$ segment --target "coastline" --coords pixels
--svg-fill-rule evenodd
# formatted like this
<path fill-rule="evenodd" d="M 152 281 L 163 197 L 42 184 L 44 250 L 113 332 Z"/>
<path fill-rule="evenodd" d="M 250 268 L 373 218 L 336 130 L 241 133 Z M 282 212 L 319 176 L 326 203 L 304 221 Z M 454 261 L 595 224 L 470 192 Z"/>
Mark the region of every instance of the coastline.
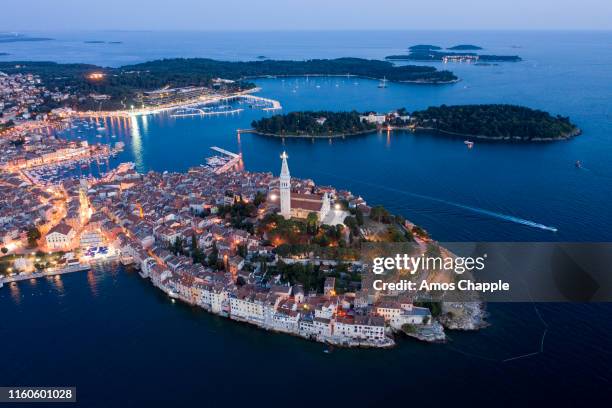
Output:
<path fill-rule="evenodd" d="M 578 128 L 577 130 L 568 135 L 564 135 L 557 138 L 542 138 L 524 139 L 517 137 L 495 137 L 483 135 L 475 135 L 446 131 L 433 128 L 419 127 L 385 127 L 379 130 L 385 131 L 395 131 L 430 134 L 434 133 L 451 138 L 463 138 L 474 139 L 482 141 L 513 143 L 525 143 L 536 142 L 543 143 L 569 140 L 582 134 L 582 130 Z M 241 132 L 256 134 L 261 136 L 285 139 L 283 138 L 300 139 L 332 139 L 366 135 L 373 133 L 377 133 L 379 129 L 375 129 L 352 133 L 336 133 L 329 135 L 315 135 L 279 134 L 260 132 L 254 129 L 252 130 L 244 130 Z"/>
<path fill-rule="evenodd" d="M 518 137 L 497 137 L 482 135 L 478 135 L 466 134 L 425 127 L 416 127 L 413 131 L 421 133 L 437 133 L 443 136 L 446 136 L 450 138 L 455 138 L 459 137 L 464 138 L 474 139 L 482 141 L 516 143 L 529 143 L 534 142 L 543 143 L 569 140 L 582 134 L 582 130 L 578 128 L 572 133 L 563 135 L 555 138 L 539 138 L 525 139 Z M 395 128 L 398 130 L 408 130 L 412 131 L 412 129 L 402 128 Z"/>
<path fill-rule="evenodd" d="M 365 135 L 373 133 L 377 133 L 378 129 L 372 129 L 359 132 L 351 133 L 336 133 L 329 135 L 312 135 L 304 134 L 300 135 L 296 134 L 285 134 L 285 135 L 270 133 L 260 132 L 256 130 L 244 131 L 242 132 L 246 133 L 250 133 L 268 137 L 278 138 L 282 139 L 286 138 L 301 139 L 329 139 L 342 138 L 356 136 Z"/>
<path fill-rule="evenodd" d="M 455 80 L 440 81 L 420 79 L 412 80 L 396 80 L 384 78 L 373 77 L 364 75 L 350 74 L 346 74 L 288 74 L 268 75 L 246 76 L 240 78 L 240 80 L 253 79 L 264 79 L 287 78 L 300 78 L 317 77 L 346 78 L 358 78 L 378 81 L 382 81 L 383 79 L 388 82 L 396 83 L 432 85 L 442 85 L 458 83 L 462 80 L 458 76 Z"/>

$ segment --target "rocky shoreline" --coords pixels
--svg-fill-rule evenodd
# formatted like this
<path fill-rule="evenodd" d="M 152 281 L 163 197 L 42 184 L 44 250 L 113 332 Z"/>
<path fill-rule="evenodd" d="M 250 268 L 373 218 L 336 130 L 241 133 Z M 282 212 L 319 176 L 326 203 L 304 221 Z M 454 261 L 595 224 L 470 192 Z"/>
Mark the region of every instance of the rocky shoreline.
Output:
<path fill-rule="evenodd" d="M 574 131 L 568 134 L 564 134 L 555 138 L 538 138 L 526 139 L 519 137 L 496 137 L 484 135 L 476 135 L 447 131 L 434 128 L 424 127 L 417 127 L 413 130 L 423 133 L 438 133 L 445 136 L 454 137 L 458 137 L 483 141 L 500 142 L 526 143 L 535 142 L 546 142 L 565 141 L 582 134 L 582 130 L 578 128 Z M 393 128 L 399 130 L 410 130 L 407 128 Z"/>

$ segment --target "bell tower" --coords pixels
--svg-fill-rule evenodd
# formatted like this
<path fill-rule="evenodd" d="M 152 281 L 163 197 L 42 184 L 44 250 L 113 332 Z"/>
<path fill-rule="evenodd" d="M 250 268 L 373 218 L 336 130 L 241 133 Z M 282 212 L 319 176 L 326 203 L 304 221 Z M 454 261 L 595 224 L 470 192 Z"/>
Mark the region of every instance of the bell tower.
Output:
<path fill-rule="evenodd" d="M 285 219 L 289 219 L 291 216 L 291 179 L 287 161 L 288 156 L 284 151 L 281 156 L 282 161 L 282 165 L 281 170 L 279 181 L 280 181 L 280 213 Z"/>

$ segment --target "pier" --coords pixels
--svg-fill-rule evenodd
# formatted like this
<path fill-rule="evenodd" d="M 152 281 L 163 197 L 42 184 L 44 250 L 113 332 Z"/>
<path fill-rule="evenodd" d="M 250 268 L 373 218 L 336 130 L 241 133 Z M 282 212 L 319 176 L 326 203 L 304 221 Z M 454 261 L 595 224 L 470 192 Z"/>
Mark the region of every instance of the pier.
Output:
<path fill-rule="evenodd" d="M 267 98 L 257 96 L 249 94 L 245 94 L 240 96 L 237 98 L 243 99 L 256 105 L 263 104 L 269 104 L 270 106 L 262 108 L 262 110 L 267 111 L 272 111 L 281 110 L 282 106 L 279 101 Z"/>
<path fill-rule="evenodd" d="M 91 265 L 87 264 L 78 264 L 74 265 L 68 266 L 61 268 L 50 268 L 43 271 L 30 273 L 20 274 L 12 276 L 4 277 L 0 277 L 0 287 L 7 283 L 17 282 L 32 279 L 36 279 L 47 276 L 51 277 L 57 275 L 61 275 L 75 272 L 86 271 L 91 269 Z"/>
<path fill-rule="evenodd" d="M 238 114 L 244 110 L 240 108 L 230 110 L 218 111 L 206 111 L 202 109 L 196 108 L 183 108 L 182 110 L 187 111 L 183 113 L 176 113 L 171 115 L 173 118 L 179 117 L 202 116 L 214 116 L 229 115 Z"/>
<path fill-rule="evenodd" d="M 227 163 L 215 169 L 215 174 L 221 174 L 226 172 L 236 167 L 240 167 L 242 160 L 242 155 L 231 152 L 213 145 L 210 149 L 229 157 L 230 158 Z"/>

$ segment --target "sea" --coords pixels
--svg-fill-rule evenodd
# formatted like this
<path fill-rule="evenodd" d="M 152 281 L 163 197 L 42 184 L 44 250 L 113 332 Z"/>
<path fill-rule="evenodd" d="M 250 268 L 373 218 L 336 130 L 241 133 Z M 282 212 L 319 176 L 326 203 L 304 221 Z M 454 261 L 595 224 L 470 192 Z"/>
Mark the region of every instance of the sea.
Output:
<path fill-rule="evenodd" d="M 212 145 L 242 154 L 246 170 L 279 173 L 281 152 L 288 152 L 291 175 L 360 194 L 370 205 L 382 205 L 416 223 L 440 241 L 555 241 L 608 242 L 612 237 L 612 73 L 612 31 L 480 31 L 158 32 L 114 31 L 92 32 L 26 32 L 35 37 L 51 37 L 52 41 L 0 43 L 0 62 L 37 60 L 119 66 L 169 57 L 203 57 L 226 60 L 299 59 L 354 57 L 377 59 L 404 52 L 413 44 L 455 45 L 474 44 L 484 47 L 483 53 L 521 56 L 524 61 L 489 65 L 427 63 L 456 73 L 462 81 L 448 85 L 417 85 L 390 83 L 379 89 L 377 81 L 351 77 L 309 77 L 257 79 L 258 95 L 280 101 L 284 110 L 347 110 L 387 112 L 403 106 L 410 111 L 440 104 L 513 103 L 569 117 L 584 133 L 568 141 L 536 144 L 477 143 L 467 150 L 463 139 L 402 132 L 384 132 L 336 140 L 282 140 L 236 131 L 251 128 L 251 121 L 274 114 L 247 104 L 231 103 L 243 111 L 232 115 L 176 118 L 170 113 L 101 121 L 94 126 L 71 128 L 57 135 L 66 139 L 125 144 L 124 151 L 109 161 L 81 171 L 102 171 L 124 161 L 133 161 L 138 171 L 182 171 L 204 163 Z M 609 401 L 612 389 L 612 308 L 611 304 L 527 303 L 488 303 L 489 327 L 474 333 L 451 332 L 448 344 L 430 345 L 403 338 L 393 350 L 336 349 L 327 354 L 323 345 L 255 329 L 170 300 L 134 273 L 119 266 L 105 265 L 91 271 L 48 280 L 28 281 L 0 289 L 0 343 L 6 351 L 0 369 L 0 385 L 75 385 L 81 406 L 209 406 L 258 404 L 306 406 L 341 404 L 371 406 L 387 403 L 440 405 L 446 403 L 513 405 L 538 403 L 572 405 Z"/>

